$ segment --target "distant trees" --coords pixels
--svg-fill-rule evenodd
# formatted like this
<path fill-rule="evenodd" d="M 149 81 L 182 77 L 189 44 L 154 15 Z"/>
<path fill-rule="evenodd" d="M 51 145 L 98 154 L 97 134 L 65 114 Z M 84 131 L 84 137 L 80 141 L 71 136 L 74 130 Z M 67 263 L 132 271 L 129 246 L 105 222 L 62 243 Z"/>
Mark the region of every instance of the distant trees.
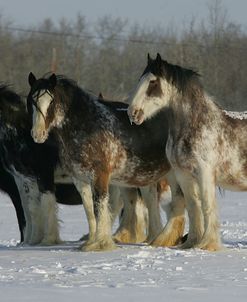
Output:
<path fill-rule="evenodd" d="M 247 110 L 247 36 L 240 26 L 228 21 L 226 11 L 222 8 L 220 0 L 214 0 L 209 6 L 209 16 L 207 22 L 198 23 L 194 20 L 179 33 L 171 27 L 166 28 L 158 27 L 148 28 L 140 24 L 130 25 L 127 20 L 109 17 L 99 19 L 93 30 L 87 23 L 84 17 L 80 15 L 72 23 L 63 18 L 59 24 L 54 24 L 51 19 L 47 19 L 35 27 L 30 27 L 23 31 L 12 28 L 10 23 L 0 17 L 0 81 L 12 83 L 17 90 L 24 94 L 28 91 L 27 76 L 30 71 L 40 76 L 50 71 L 55 71 L 60 74 L 64 74 L 78 81 L 81 86 L 98 94 L 100 90 L 104 96 L 112 98 L 124 98 L 135 85 L 146 64 L 146 57 L 148 52 L 155 57 L 157 51 L 170 62 L 196 69 L 202 76 L 202 80 L 207 90 L 226 108 L 230 110 Z"/>

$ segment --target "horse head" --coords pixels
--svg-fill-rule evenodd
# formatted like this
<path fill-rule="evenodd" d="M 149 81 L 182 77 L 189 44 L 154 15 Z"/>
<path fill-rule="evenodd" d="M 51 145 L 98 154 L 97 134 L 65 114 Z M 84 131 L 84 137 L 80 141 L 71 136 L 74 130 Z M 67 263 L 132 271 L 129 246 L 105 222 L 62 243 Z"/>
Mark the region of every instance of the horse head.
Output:
<path fill-rule="evenodd" d="M 170 106 L 172 100 L 173 100 L 187 92 L 191 79 L 198 75 L 197 73 L 191 70 L 180 67 L 180 66 L 171 64 L 161 58 L 160 54 L 158 53 L 155 60 L 148 55 L 148 60 L 147 65 L 137 85 L 129 99 L 128 104 L 129 102 L 128 114 L 131 122 L 133 122 L 138 125 L 142 124 L 147 119 L 149 119 L 161 110 L 162 108 Z"/>
<path fill-rule="evenodd" d="M 31 88 L 27 98 L 27 107 L 30 117 L 32 117 L 32 125 L 31 134 L 33 138 L 36 143 L 44 143 L 48 137 L 50 129 L 55 125 L 56 115 L 55 96 L 56 92 L 57 78 L 55 74 L 53 74 L 48 78 L 42 78 L 37 80 L 33 73 L 31 72 L 28 77 L 28 81 Z"/>

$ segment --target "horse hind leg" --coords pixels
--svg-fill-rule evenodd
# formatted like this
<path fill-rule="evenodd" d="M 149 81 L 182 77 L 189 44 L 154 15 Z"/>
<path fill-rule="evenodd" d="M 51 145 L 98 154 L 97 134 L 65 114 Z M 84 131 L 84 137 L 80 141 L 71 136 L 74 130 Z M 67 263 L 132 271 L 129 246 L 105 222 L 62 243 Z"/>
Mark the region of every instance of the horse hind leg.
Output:
<path fill-rule="evenodd" d="M 122 214 L 120 225 L 115 234 L 113 238 L 116 242 L 123 243 L 138 243 L 143 242 L 146 238 L 146 221 L 145 217 L 146 207 L 145 208 L 143 202 L 138 192 L 138 189 L 134 188 L 121 188 L 121 195 L 124 201 L 123 216 Z"/>
<path fill-rule="evenodd" d="M 109 188 L 109 207 L 111 215 L 110 214 L 111 220 L 111 225 L 113 228 L 113 225 L 121 211 L 123 207 L 123 202 L 121 197 L 120 199 L 120 191 L 119 187 L 114 185 L 110 185 Z M 80 241 L 84 241 L 88 240 L 89 236 L 89 234 L 84 234 L 80 240 Z"/>
<path fill-rule="evenodd" d="M 166 205 L 165 209 L 167 217 L 167 223 L 162 231 L 151 243 L 152 246 L 159 246 L 166 247 L 175 246 L 181 243 L 183 239 L 184 228 L 185 224 L 185 203 L 182 191 L 181 190 L 174 179 L 169 181 L 171 188 L 171 198 L 170 202 Z"/>
<path fill-rule="evenodd" d="M 121 195 L 119 186 L 111 185 L 109 187 L 109 205 L 111 216 L 111 223 L 112 227 L 113 225 L 120 213 L 123 207 L 123 201 Z"/>
<path fill-rule="evenodd" d="M 95 241 L 96 233 L 96 221 L 94 211 L 93 201 L 91 185 L 90 184 L 79 181 L 77 179 L 73 179 L 75 185 L 81 197 L 83 206 L 85 211 L 88 223 L 89 229 L 89 233 L 87 237 L 85 242 L 80 246 L 81 251 L 82 250 L 88 245 L 89 245 Z"/>
<path fill-rule="evenodd" d="M 151 185 L 147 187 L 142 187 L 141 190 L 142 196 L 145 204 L 148 210 L 148 222 L 149 220 L 148 228 L 148 232 L 146 240 L 147 244 L 148 243 L 152 242 L 161 232 L 163 227 L 162 226 L 160 212 L 160 206 L 158 201 L 157 190 L 157 185 L 155 184 L 156 185 Z"/>

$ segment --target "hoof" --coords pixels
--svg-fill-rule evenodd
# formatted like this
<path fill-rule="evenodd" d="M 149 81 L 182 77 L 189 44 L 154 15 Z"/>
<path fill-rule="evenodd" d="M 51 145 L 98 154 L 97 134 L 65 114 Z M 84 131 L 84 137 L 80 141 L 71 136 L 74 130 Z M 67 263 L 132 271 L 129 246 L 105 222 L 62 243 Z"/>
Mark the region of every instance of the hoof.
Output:
<path fill-rule="evenodd" d="M 149 244 L 152 246 L 157 247 L 171 247 L 176 246 L 180 244 L 183 244 L 187 239 L 187 235 L 186 235 L 182 237 L 177 235 L 175 236 L 171 234 L 165 235 L 161 234 Z"/>
<path fill-rule="evenodd" d="M 144 234 L 140 234 L 136 236 L 131 236 L 131 233 L 127 231 L 118 231 L 113 237 L 114 242 L 119 243 L 132 243 L 132 244 L 144 242 L 146 237 Z"/>
<path fill-rule="evenodd" d="M 197 246 L 197 242 L 199 241 L 187 239 L 185 242 L 177 246 L 179 249 L 187 249 L 196 248 Z"/>
<path fill-rule="evenodd" d="M 37 245 L 42 246 L 47 246 L 58 245 L 64 243 L 64 241 L 63 241 L 59 238 L 55 238 L 57 239 L 44 239 Z"/>
<path fill-rule="evenodd" d="M 86 242 L 85 244 L 81 245 L 80 250 L 84 252 L 95 251 L 108 251 L 115 250 L 117 247 L 113 240 L 98 240 L 100 241 L 90 242 Z"/>
<path fill-rule="evenodd" d="M 196 245 L 196 248 L 199 248 L 203 250 L 212 251 L 217 251 L 222 250 L 222 246 L 221 244 L 217 242 L 205 243 L 201 242 L 200 244 Z"/>

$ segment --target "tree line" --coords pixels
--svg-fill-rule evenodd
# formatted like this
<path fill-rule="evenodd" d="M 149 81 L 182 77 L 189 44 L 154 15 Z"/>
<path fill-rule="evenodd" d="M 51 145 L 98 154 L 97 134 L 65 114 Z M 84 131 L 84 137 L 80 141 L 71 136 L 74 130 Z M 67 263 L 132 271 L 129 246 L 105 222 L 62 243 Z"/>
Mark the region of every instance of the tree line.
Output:
<path fill-rule="evenodd" d="M 57 24 L 50 19 L 46 19 L 40 24 L 23 29 L 13 27 L 11 23 L 0 16 L 0 82 L 13 84 L 15 90 L 25 95 L 28 91 L 27 76 L 31 70 L 38 78 L 50 71 L 65 75 L 75 80 L 84 88 L 97 94 L 101 91 L 105 97 L 117 100 L 124 99 L 135 86 L 146 64 L 147 53 L 154 57 L 158 51 L 163 58 L 174 64 L 178 64 L 184 67 L 193 68 L 201 74 L 204 86 L 209 93 L 215 97 L 216 101 L 229 110 L 247 110 L 247 34 L 239 25 L 229 21 L 226 12 L 222 7 L 220 1 L 215 0 L 209 7 L 207 20 L 199 23 L 195 18 L 185 25 L 183 29 L 178 31 L 173 23 L 165 28 L 161 26 L 148 27 L 140 24 L 129 24 L 128 20 L 108 16 L 98 19 L 93 28 L 88 24 L 85 17 L 79 14 L 73 22 L 63 19 Z"/>

